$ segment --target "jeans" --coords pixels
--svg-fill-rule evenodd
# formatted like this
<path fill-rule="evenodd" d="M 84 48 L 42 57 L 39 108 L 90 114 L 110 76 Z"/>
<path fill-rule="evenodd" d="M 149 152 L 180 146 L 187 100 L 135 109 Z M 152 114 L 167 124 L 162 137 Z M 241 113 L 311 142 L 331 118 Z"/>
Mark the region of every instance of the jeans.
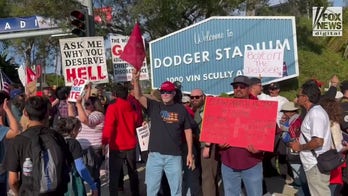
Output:
<path fill-rule="evenodd" d="M 300 187 L 297 194 L 299 196 L 310 196 L 309 190 L 305 173 L 303 169 L 303 168 L 302 164 L 290 164 L 290 166 L 292 169 L 292 170 L 294 181 L 295 184 L 300 186 Z"/>
<path fill-rule="evenodd" d="M 161 181 L 163 172 L 164 171 L 168 180 L 169 186 L 170 186 L 171 196 L 182 196 L 182 157 L 180 156 L 167 155 L 163 155 L 157 152 L 149 152 L 148 159 L 146 164 L 145 179 L 146 184 L 147 188 L 147 196 L 156 196 L 160 188 Z"/>
<path fill-rule="evenodd" d="M 132 193 L 132 196 L 139 196 L 139 183 L 138 174 L 136 166 L 136 153 L 134 148 L 133 150 L 121 151 L 114 150 L 110 150 L 109 158 L 110 172 L 109 191 L 110 195 L 115 196 L 119 195 L 118 194 L 118 189 L 120 182 L 120 178 L 124 179 L 123 178 L 123 175 L 121 176 L 123 173 L 123 170 L 122 170 L 124 162 L 126 162 L 126 164 L 130 181 L 130 185 Z"/>
<path fill-rule="evenodd" d="M 221 168 L 222 177 L 223 181 L 224 189 L 224 194 L 227 196 L 240 196 L 241 190 L 241 185 L 242 179 L 248 196 L 262 196 L 263 194 L 262 184 L 263 178 L 263 171 L 262 162 L 259 163 L 251 168 L 243 170 L 236 170 L 231 168 L 227 166 L 222 163 Z"/>

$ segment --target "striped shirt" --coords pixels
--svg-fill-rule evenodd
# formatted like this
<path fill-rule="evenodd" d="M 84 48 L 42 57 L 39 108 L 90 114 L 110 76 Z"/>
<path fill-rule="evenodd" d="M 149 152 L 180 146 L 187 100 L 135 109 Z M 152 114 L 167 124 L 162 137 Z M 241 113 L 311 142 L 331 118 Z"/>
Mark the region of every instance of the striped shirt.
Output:
<path fill-rule="evenodd" d="M 91 146 L 95 148 L 100 148 L 102 144 L 102 132 L 104 125 L 104 114 L 98 111 L 94 111 L 88 116 L 89 126 L 83 123 L 82 124 L 81 132 L 77 135 L 76 139 L 78 140 L 81 145 L 83 150 L 86 149 Z"/>

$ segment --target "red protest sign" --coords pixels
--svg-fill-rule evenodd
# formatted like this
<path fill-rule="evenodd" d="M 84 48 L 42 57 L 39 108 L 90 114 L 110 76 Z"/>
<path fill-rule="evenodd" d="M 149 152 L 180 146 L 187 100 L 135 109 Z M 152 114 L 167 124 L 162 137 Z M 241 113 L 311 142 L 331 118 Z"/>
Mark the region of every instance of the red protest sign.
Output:
<path fill-rule="evenodd" d="M 271 101 L 264 101 L 244 99 L 213 97 L 207 97 L 206 100 L 200 137 L 200 141 L 221 144 L 228 144 L 235 147 L 246 147 L 250 145 L 253 145 L 255 149 L 266 151 L 273 151 L 276 124 L 277 106 L 277 102 Z"/>

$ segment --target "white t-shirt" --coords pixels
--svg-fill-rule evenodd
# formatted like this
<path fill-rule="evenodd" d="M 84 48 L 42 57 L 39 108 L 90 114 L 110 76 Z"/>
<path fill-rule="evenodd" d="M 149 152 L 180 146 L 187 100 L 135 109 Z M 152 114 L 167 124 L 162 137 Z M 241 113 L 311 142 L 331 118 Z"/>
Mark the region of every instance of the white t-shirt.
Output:
<path fill-rule="evenodd" d="M 312 137 L 316 137 L 324 139 L 323 146 L 318 148 L 314 150 L 317 156 L 327 151 L 332 147 L 332 143 L 329 118 L 325 110 L 319 105 L 315 105 L 308 111 L 302 123 L 301 128 L 301 132 L 299 140 L 300 144 L 305 144 L 306 142 L 303 136 L 304 134 L 309 142 L 312 138 Z M 301 161 L 303 165 L 305 171 L 307 171 L 317 164 L 317 160 L 309 149 L 305 151 L 301 151 L 300 154 Z"/>

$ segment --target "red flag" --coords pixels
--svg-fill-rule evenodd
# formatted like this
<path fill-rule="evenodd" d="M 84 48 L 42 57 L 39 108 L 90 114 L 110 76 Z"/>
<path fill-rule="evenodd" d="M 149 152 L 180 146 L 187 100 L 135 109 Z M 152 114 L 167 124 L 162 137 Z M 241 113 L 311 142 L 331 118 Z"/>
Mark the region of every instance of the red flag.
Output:
<path fill-rule="evenodd" d="M 127 43 L 120 57 L 122 60 L 126 61 L 133 66 L 136 70 L 140 70 L 143 64 L 145 56 L 146 56 L 145 51 L 143 40 L 140 28 L 138 23 L 136 23 L 131 34 Z"/>
<path fill-rule="evenodd" d="M 27 83 L 29 83 L 35 80 L 36 80 L 36 75 L 32 69 L 30 67 L 26 66 L 26 71 L 27 79 Z"/>

